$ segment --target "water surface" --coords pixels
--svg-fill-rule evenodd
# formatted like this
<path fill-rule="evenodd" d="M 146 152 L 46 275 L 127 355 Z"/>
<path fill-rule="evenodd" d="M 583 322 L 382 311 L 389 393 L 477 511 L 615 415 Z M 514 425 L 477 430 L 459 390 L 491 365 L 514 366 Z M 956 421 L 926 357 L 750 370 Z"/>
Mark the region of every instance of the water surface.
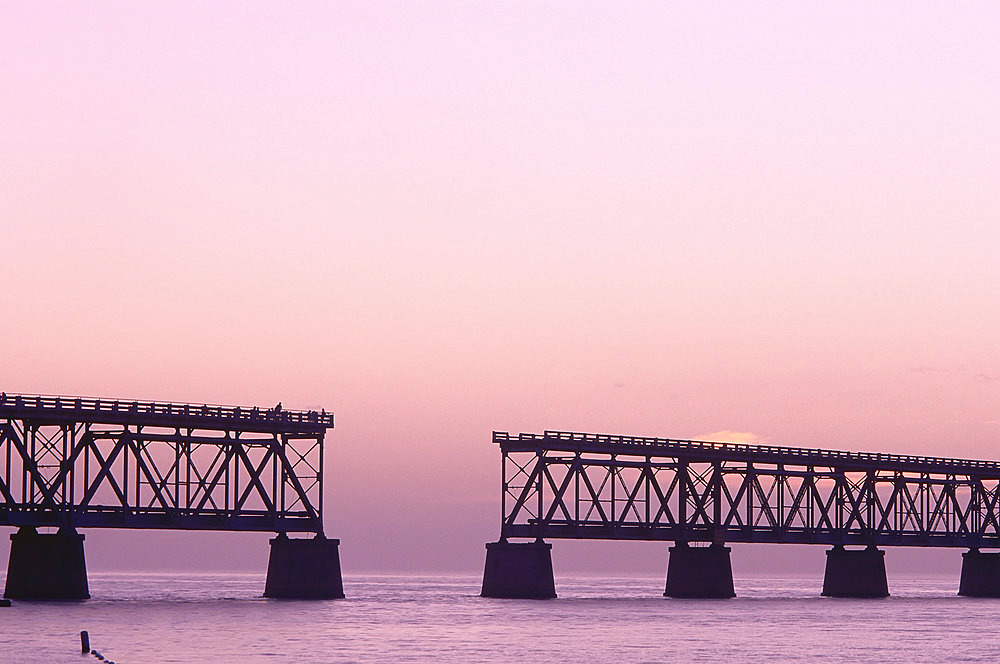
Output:
<path fill-rule="evenodd" d="M 1000 659 L 1000 601 L 956 597 L 957 577 L 890 578 L 892 597 L 879 600 L 848 600 L 819 597 L 821 578 L 736 578 L 737 598 L 729 600 L 682 600 L 662 598 L 662 577 L 557 577 L 558 600 L 539 601 L 486 599 L 478 597 L 480 577 L 472 575 L 416 576 L 348 576 L 345 581 L 346 600 L 290 601 L 262 599 L 263 575 L 90 574 L 92 600 L 72 603 L 21 602 L 0 611 L 0 662 L 95 662 L 79 654 L 79 630 L 89 630 L 93 647 L 120 664 L 155 662 L 438 662 L 788 662 L 974 662 Z"/>

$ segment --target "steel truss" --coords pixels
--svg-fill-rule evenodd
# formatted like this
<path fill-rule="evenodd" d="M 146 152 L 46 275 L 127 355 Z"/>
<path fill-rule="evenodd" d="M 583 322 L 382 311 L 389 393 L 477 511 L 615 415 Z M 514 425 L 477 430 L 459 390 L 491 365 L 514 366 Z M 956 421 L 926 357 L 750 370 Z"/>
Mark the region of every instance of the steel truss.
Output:
<path fill-rule="evenodd" d="M 323 447 L 325 430 L 333 426 L 333 414 L 269 409 L 1 394 L 0 409 L 0 525 L 72 528 L 106 527 L 322 533 Z"/>
<path fill-rule="evenodd" d="M 558 538 L 799 543 L 894 546 L 1000 547 L 1000 463 L 879 454 L 547 431 L 541 435 L 494 432 L 494 441 L 501 446 L 503 472 L 501 538 Z"/>

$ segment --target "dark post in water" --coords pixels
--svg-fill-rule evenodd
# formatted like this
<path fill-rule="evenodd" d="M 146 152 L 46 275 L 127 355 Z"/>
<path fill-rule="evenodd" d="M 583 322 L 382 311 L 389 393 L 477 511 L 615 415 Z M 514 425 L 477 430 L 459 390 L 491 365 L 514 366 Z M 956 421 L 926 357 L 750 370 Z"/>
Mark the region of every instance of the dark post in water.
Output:
<path fill-rule="evenodd" d="M 551 544 L 541 541 L 521 543 L 512 543 L 503 540 L 486 544 L 487 553 L 481 595 L 482 597 L 528 599 L 551 599 L 556 597 L 551 556 Z"/>
<path fill-rule="evenodd" d="M 664 596 L 678 598 L 731 598 L 735 596 L 730 554 L 730 548 L 720 544 L 703 547 L 693 547 L 684 542 L 677 542 L 669 551 L 668 568 Z"/>
<path fill-rule="evenodd" d="M 885 566 L 885 552 L 872 546 L 859 550 L 850 550 L 838 545 L 826 552 L 827 557 L 822 595 L 833 597 L 858 598 L 880 598 L 889 596 Z"/>
<path fill-rule="evenodd" d="M 84 553 L 84 536 L 71 529 L 65 529 L 49 534 L 39 534 L 34 527 L 20 527 L 17 532 L 10 535 L 11 545 L 4 597 L 12 599 L 65 600 L 86 599 L 90 598 Z"/>
<path fill-rule="evenodd" d="M 271 598 L 294 599 L 339 599 L 344 597 L 339 554 L 340 539 L 327 539 L 322 533 L 311 539 L 292 539 L 281 533 L 270 541 L 270 554 L 264 596 Z"/>
<path fill-rule="evenodd" d="M 995 598 L 1000 597 L 1000 553 L 983 553 L 976 547 L 963 554 L 963 560 L 958 595 L 974 597 L 988 597 Z"/>

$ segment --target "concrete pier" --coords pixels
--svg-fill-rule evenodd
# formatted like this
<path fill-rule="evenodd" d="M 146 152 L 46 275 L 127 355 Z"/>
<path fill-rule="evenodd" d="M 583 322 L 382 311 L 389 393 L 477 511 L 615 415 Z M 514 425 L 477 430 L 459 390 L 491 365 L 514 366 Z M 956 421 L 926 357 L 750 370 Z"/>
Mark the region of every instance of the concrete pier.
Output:
<path fill-rule="evenodd" d="M 83 544 L 84 535 L 71 530 L 64 530 L 50 534 L 39 534 L 34 527 L 23 527 L 10 536 L 11 544 L 4 596 L 10 599 L 45 600 L 77 600 L 90 598 Z"/>
<path fill-rule="evenodd" d="M 873 546 L 860 550 L 848 550 L 841 546 L 836 546 L 826 552 L 827 557 L 822 595 L 833 597 L 858 598 L 883 598 L 889 596 L 885 566 L 885 552 Z"/>
<path fill-rule="evenodd" d="M 674 547 L 670 547 L 664 596 L 676 598 L 731 598 L 735 596 L 730 554 L 730 548 L 717 543 L 707 547 L 693 547 L 684 542 L 677 542 Z"/>
<path fill-rule="evenodd" d="M 524 543 L 512 543 L 504 541 L 486 543 L 487 552 L 481 596 L 494 598 L 549 599 L 556 597 L 551 556 L 551 544 L 540 541 Z"/>
<path fill-rule="evenodd" d="M 297 599 L 337 599 L 344 598 L 339 552 L 340 539 L 328 539 L 322 534 L 310 539 L 291 539 L 282 533 L 270 540 L 270 552 L 264 596 L 270 598 Z"/>
<path fill-rule="evenodd" d="M 976 549 L 972 549 L 963 554 L 963 560 L 958 594 L 963 596 L 1000 598 L 1000 553 L 984 553 Z"/>

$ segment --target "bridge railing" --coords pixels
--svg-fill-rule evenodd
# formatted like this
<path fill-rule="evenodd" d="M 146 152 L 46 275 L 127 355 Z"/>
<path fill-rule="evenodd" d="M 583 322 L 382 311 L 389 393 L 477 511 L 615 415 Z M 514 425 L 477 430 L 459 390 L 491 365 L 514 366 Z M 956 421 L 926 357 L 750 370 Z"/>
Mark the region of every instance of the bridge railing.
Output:
<path fill-rule="evenodd" d="M 95 413 L 105 413 L 127 415 L 155 415 L 173 417 L 195 417 L 262 422 L 308 424 L 316 424 L 328 427 L 334 426 L 334 414 L 323 411 L 307 411 L 239 406 L 179 403 L 175 402 L 109 399 L 52 395 L 10 394 L 3 392 L 0 396 L 0 409 L 11 408 L 17 411 L 34 410 L 56 411 L 76 414 Z"/>
<path fill-rule="evenodd" d="M 811 448 L 691 440 L 545 430 L 543 434 L 523 433 L 512 435 L 507 432 L 493 432 L 494 443 L 516 441 L 537 444 L 549 440 L 557 440 L 563 442 L 612 446 L 617 445 L 661 451 L 674 450 L 698 452 L 710 451 L 714 453 L 727 452 L 777 457 L 809 457 L 838 462 L 873 464 L 913 464 L 954 468 L 959 466 L 974 470 L 1000 471 L 1000 462 L 994 461 L 959 459 L 913 455 L 842 451 Z"/>

